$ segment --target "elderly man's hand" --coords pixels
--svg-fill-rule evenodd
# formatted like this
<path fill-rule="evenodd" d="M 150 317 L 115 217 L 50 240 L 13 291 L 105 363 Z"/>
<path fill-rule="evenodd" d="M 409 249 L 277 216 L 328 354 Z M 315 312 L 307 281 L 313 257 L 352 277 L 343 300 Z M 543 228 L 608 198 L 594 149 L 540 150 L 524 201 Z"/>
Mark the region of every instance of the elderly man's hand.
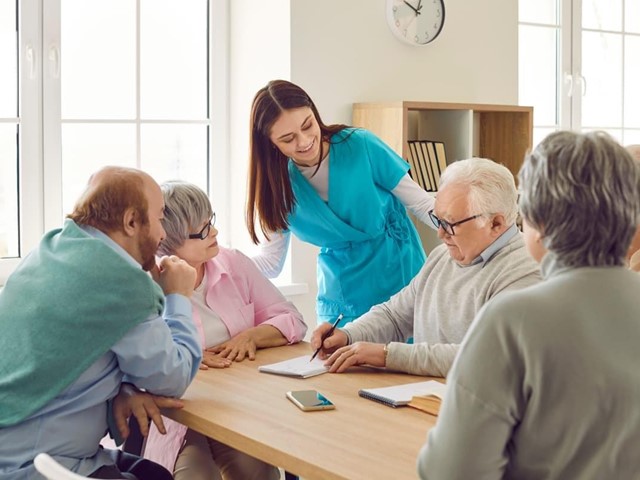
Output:
<path fill-rule="evenodd" d="M 310 342 L 314 351 L 321 347 L 323 347 L 319 353 L 319 358 L 324 359 L 328 358 L 331 353 L 335 351 L 335 350 L 348 344 L 348 335 L 340 329 L 335 329 L 332 335 L 326 338 L 322 342 L 322 338 L 331 330 L 332 326 L 330 323 L 322 323 L 316 328 L 312 334 Z"/>
<path fill-rule="evenodd" d="M 367 342 L 356 342 L 354 344 L 340 348 L 333 353 L 324 364 L 330 366 L 329 372 L 334 373 L 342 373 L 352 366 L 361 365 L 365 365 L 381 367 L 385 367 L 385 358 L 384 345 Z"/>
<path fill-rule="evenodd" d="M 137 420 L 139 425 L 141 434 L 146 437 L 149 431 L 149 420 L 151 419 L 162 434 L 166 433 L 160 410 L 162 408 L 182 408 L 184 404 L 181 400 L 173 398 L 154 395 L 140 391 L 134 386 L 127 383 L 123 383 L 118 394 L 114 399 L 113 404 L 113 414 L 116 425 L 123 439 L 126 439 L 129 435 L 128 419 L 133 414 Z"/>

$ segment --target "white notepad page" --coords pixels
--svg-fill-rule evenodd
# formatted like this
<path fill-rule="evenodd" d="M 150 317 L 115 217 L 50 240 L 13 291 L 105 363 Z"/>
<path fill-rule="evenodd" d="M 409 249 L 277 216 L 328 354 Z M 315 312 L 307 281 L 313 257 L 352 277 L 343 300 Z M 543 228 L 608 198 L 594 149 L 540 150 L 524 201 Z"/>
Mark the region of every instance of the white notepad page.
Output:
<path fill-rule="evenodd" d="M 262 372 L 301 378 L 306 378 L 324 373 L 328 371 L 328 367 L 324 366 L 325 361 L 317 357 L 312 361 L 310 361 L 311 355 L 305 355 L 280 362 L 261 366 L 257 369 Z"/>

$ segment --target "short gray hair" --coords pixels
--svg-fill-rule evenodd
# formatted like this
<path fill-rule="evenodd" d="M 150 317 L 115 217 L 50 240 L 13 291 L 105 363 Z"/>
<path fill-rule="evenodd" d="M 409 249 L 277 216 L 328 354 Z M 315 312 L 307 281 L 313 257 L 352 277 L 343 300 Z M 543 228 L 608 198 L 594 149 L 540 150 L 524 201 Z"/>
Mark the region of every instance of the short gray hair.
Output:
<path fill-rule="evenodd" d="M 473 214 L 503 214 L 507 225 L 514 224 L 517 216 L 517 193 L 514 176 L 505 166 L 484 158 L 470 158 L 470 159 L 455 161 L 445 169 L 440 180 L 440 188 L 453 183 L 469 186 L 469 204 Z"/>
<path fill-rule="evenodd" d="M 544 247 L 556 254 L 559 264 L 570 267 L 625 265 L 625 257 L 640 216 L 640 169 L 627 151 L 605 132 L 593 132 L 582 134 L 566 131 L 551 133 L 527 156 L 519 174 L 522 191 L 520 205 L 523 217 L 542 234 Z"/>
<path fill-rule="evenodd" d="M 207 194 L 194 184 L 177 180 L 164 182 L 161 186 L 165 204 L 164 220 L 162 222 L 166 235 L 158 250 L 159 255 L 171 255 L 184 244 L 189 234 L 193 233 L 204 223 L 212 217 L 213 211 Z"/>

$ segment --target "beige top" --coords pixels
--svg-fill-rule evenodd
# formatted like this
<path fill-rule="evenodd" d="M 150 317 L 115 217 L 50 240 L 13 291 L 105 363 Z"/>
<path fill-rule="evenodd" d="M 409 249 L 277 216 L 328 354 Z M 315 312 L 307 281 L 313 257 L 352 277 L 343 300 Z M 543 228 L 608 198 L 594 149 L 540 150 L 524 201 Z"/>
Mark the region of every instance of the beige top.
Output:
<path fill-rule="evenodd" d="M 448 390 L 438 421 L 419 457 L 420 478 L 473 479 L 637 479 L 639 474 L 638 446 L 640 442 L 640 384 L 640 330 L 638 319 L 640 308 L 640 276 L 622 267 L 562 269 L 553 266 L 548 253 L 543 260 L 543 273 L 549 278 L 540 284 L 501 296 L 487 304 L 470 330 L 448 379 Z"/>

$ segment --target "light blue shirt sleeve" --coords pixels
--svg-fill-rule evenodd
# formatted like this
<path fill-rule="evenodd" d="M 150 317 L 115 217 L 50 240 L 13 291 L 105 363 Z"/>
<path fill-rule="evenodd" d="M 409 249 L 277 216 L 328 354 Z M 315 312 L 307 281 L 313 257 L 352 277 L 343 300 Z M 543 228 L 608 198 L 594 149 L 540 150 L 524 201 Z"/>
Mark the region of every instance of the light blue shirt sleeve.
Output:
<path fill-rule="evenodd" d="M 192 319 L 192 307 L 188 298 L 178 294 L 171 294 L 166 297 L 164 316 L 153 316 L 135 327 L 111 348 L 118 360 L 119 366 L 124 375 L 123 381 L 131 383 L 154 394 L 175 397 L 181 397 L 198 371 L 202 356 L 202 348 L 197 330 Z"/>

